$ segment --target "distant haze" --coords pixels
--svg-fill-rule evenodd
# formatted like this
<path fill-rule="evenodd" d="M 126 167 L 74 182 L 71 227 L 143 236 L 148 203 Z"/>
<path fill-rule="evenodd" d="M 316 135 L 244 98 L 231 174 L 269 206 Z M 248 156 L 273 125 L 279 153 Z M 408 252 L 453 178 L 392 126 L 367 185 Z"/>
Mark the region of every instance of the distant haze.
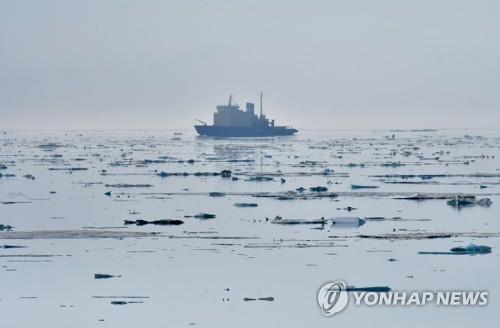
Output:
<path fill-rule="evenodd" d="M 227 102 L 229 93 L 242 107 L 246 101 L 258 102 L 258 92 L 264 91 L 264 112 L 281 124 L 313 129 L 388 128 L 500 128 L 500 1 L 421 0 L 311 1 L 272 0 L 254 1 L 138 1 L 114 0 L 50 1 L 1 0 L 0 5 L 0 129 L 82 129 L 191 128 L 195 117 L 211 123 L 216 104 Z"/>

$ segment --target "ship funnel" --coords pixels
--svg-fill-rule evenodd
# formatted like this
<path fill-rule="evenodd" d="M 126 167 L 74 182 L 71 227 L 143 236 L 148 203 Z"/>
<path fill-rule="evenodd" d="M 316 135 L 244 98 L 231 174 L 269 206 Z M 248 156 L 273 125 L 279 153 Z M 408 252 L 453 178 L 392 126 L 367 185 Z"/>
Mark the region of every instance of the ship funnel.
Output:
<path fill-rule="evenodd" d="M 251 114 L 254 115 L 254 104 L 252 103 L 246 103 L 246 112 Z"/>

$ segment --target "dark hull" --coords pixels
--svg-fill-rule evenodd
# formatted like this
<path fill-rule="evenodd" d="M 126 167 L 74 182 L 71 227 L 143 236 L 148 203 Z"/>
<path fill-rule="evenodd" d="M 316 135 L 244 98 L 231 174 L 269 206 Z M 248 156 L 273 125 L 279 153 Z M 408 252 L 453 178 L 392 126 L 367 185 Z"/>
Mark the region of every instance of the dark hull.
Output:
<path fill-rule="evenodd" d="M 220 126 L 198 125 L 194 125 L 195 128 L 199 135 L 203 136 L 220 137 L 259 137 L 282 136 L 287 136 L 292 135 L 299 131 L 295 129 L 282 126 L 276 127 L 228 127 Z"/>

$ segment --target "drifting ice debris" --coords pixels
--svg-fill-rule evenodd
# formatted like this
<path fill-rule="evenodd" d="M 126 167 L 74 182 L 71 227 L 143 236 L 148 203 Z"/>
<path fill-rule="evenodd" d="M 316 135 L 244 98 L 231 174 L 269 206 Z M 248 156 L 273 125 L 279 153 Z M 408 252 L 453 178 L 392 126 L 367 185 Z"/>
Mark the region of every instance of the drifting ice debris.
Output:
<path fill-rule="evenodd" d="M 265 301 L 274 301 L 274 297 L 260 297 L 262 298 L 258 298 L 258 300 Z"/>
<path fill-rule="evenodd" d="M 396 167 L 405 166 L 406 164 L 399 162 L 386 162 L 388 163 L 384 163 L 380 164 L 381 166 L 386 167 Z"/>
<path fill-rule="evenodd" d="M 367 221 L 403 221 L 403 218 L 401 217 L 365 217 L 364 220 Z M 419 221 L 423 221 L 426 219 L 419 219 L 421 220 L 416 220 Z M 409 221 L 407 220 L 406 220 L 404 221 Z"/>
<path fill-rule="evenodd" d="M 88 168 L 82 167 L 67 167 L 63 168 L 50 168 L 47 170 L 52 171 L 84 171 L 88 170 Z"/>
<path fill-rule="evenodd" d="M 367 185 L 363 185 L 351 184 L 351 189 L 375 189 L 380 187 L 377 186 Z"/>
<path fill-rule="evenodd" d="M 295 219 L 297 220 L 292 219 L 278 220 L 274 219 L 271 223 L 287 225 L 302 224 L 326 224 L 327 221 L 325 219 L 313 220 L 307 220 Z"/>
<path fill-rule="evenodd" d="M 347 286 L 346 289 L 347 292 L 352 292 L 356 291 L 357 292 L 390 292 L 391 290 L 391 288 L 387 286 L 383 286 L 365 287 L 361 287 Z"/>
<path fill-rule="evenodd" d="M 419 240 L 428 239 L 449 238 L 456 237 L 479 238 L 485 238 L 500 237 L 500 232 L 414 232 L 410 233 L 389 233 L 374 235 L 358 234 L 360 235 L 331 235 L 327 238 L 364 238 L 369 239 L 392 240 Z"/>
<path fill-rule="evenodd" d="M 63 146 L 62 145 L 54 143 L 48 143 L 44 144 L 40 144 L 38 147 L 44 150 L 48 151 L 52 151 L 59 147 Z"/>
<path fill-rule="evenodd" d="M 222 172 L 220 173 L 223 178 L 230 178 L 232 173 L 230 170 L 222 170 L 224 171 L 220 171 Z"/>
<path fill-rule="evenodd" d="M 11 245 L 1 245 L 0 248 L 6 249 L 21 248 L 26 248 L 27 246 Z"/>
<path fill-rule="evenodd" d="M 117 277 L 121 277 L 121 275 L 115 275 L 105 274 L 97 273 L 95 274 L 94 275 L 94 279 L 107 279 Z"/>
<path fill-rule="evenodd" d="M 487 207 L 491 206 L 492 202 L 489 198 L 483 198 L 479 200 L 478 201 L 474 195 L 467 195 L 465 196 L 456 196 L 455 198 L 448 201 L 447 202 L 448 205 L 458 208 L 477 205 Z"/>
<path fill-rule="evenodd" d="M 28 201 L 2 201 L 4 202 L 0 202 L 0 204 L 5 205 L 19 204 L 22 203 L 32 203 Z"/>
<path fill-rule="evenodd" d="M 211 219 L 216 218 L 216 216 L 215 214 L 203 213 L 198 213 L 198 214 L 191 216 L 187 215 L 183 216 L 186 218 L 191 218 L 206 219 Z"/>
<path fill-rule="evenodd" d="M 277 216 L 270 222 L 274 224 L 289 225 L 310 224 L 323 224 L 323 225 L 327 223 L 327 221 L 325 218 L 309 220 L 305 219 L 282 219 L 282 217 L 278 216 Z"/>
<path fill-rule="evenodd" d="M 8 225 L 0 224 L 0 231 L 10 231 L 14 228 L 12 226 Z"/>
<path fill-rule="evenodd" d="M 337 210 L 345 210 L 350 212 L 351 211 L 356 210 L 358 209 L 351 206 L 348 206 L 344 208 L 337 208 Z"/>
<path fill-rule="evenodd" d="M 467 246 L 457 247 L 451 248 L 449 252 L 432 252 L 424 251 L 418 252 L 418 254 L 427 255 L 470 255 L 483 254 L 487 254 L 491 253 L 492 248 L 488 246 L 478 245 L 476 245 L 471 243 Z"/>
<path fill-rule="evenodd" d="M 478 254 L 486 254 L 491 253 L 492 248 L 488 246 L 478 245 L 472 244 L 472 243 L 467 246 L 463 247 L 456 247 L 449 249 L 453 252 L 457 253 Z"/>
<path fill-rule="evenodd" d="M 360 226 L 365 225 L 366 221 L 358 217 L 333 217 L 332 219 L 331 217 L 332 224 L 336 225 L 347 226 Z"/>
<path fill-rule="evenodd" d="M 398 234 L 394 233 L 390 234 L 370 235 L 364 235 L 362 234 L 358 236 L 359 238 L 376 239 L 399 240 L 414 240 L 427 239 L 446 238 L 450 238 L 457 234 L 447 233 L 416 232 L 414 233 L 400 233 Z"/>
<path fill-rule="evenodd" d="M 195 176 L 199 177 L 212 176 L 221 176 L 225 178 L 227 178 L 231 177 L 232 172 L 229 170 L 224 170 L 220 172 L 197 172 L 193 173 L 183 172 L 169 172 L 161 171 L 155 174 L 163 178 L 164 177 L 177 176 L 175 177 L 182 176 L 180 177 Z"/>
<path fill-rule="evenodd" d="M 288 200 L 301 199 L 305 200 L 310 199 L 333 198 L 339 197 L 336 193 L 330 192 L 305 192 L 288 191 L 284 192 L 260 192 L 251 194 L 253 197 L 257 197 L 274 198 L 280 200 Z"/>
<path fill-rule="evenodd" d="M 492 202 L 489 198 L 483 198 L 481 199 L 476 203 L 481 206 L 485 206 L 487 207 L 491 206 Z"/>
<path fill-rule="evenodd" d="M 233 206 L 242 208 L 247 207 L 256 207 L 259 205 L 255 203 L 236 203 L 234 204 L 233 205 Z"/>
<path fill-rule="evenodd" d="M 459 196 L 458 195 L 442 194 L 434 194 L 428 193 L 430 194 L 422 193 L 417 193 L 412 195 L 406 196 L 399 196 L 393 197 L 394 199 L 409 200 L 432 200 L 445 199 L 449 199 L 455 197 Z"/>
<path fill-rule="evenodd" d="M 133 184 L 120 183 L 116 184 L 105 184 L 105 187 L 110 188 L 129 188 L 146 187 L 153 187 L 153 185 L 149 184 Z"/>
<path fill-rule="evenodd" d="M 226 194 L 222 192 L 209 192 L 208 196 L 209 195 L 211 197 L 224 197 Z"/>
<path fill-rule="evenodd" d="M 259 182 L 268 181 L 272 181 L 274 180 L 273 177 L 261 176 L 251 176 L 253 177 L 249 177 L 246 181 L 255 181 Z"/>
<path fill-rule="evenodd" d="M 156 232 L 124 231 L 114 231 L 90 229 L 86 229 L 82 230 L 54 230 L 20 231 L 7 231 L 0 233 L 0 239 L 92 239 L 113 238 L 117 238 L 121 239 L 126 238 L 153 237 L 156 237 L 160 234 Z"/>
<path fill-rule="evenodd" d="M 264 301 L 274 301 L 274 297 L 269 297 L 253 298 L 246 297 L 242 300 L 247 301 L 257 301 L 255 300 Z"/>
<path fill-rule="evenodd" d="M 405 179 L 416 178 L 420 178 L 424 180 L 435 178 L 440 178 L 461 177 L 484 178 L 489 178 L 500 177 L 500 173 L 475 173 L 473 174 L 425 174 L 421 175 L 409 174 L 397 174 L 375 175 L 371 175 L 368 177 L 383 178 L 398 178 Z"/>
<path fill-rule="evenodd" d="M 312 187 L 311 186 L 310 191 L 315 192 L 327 192 L 328 190 L 328 188 L 323 186 L 315 186 L 317 187 Z"/>
<path fill-rule="evenodd" d="M 158 220 L 150 221 L 140 219 L 138 220 L 124 220 L 124 224 L 127 225 L 134 224 L 140 226 L 149 224 L 160 225 L 180 225 L 184 223 L 182 220 L 172 219 L 162 219 Z"/>

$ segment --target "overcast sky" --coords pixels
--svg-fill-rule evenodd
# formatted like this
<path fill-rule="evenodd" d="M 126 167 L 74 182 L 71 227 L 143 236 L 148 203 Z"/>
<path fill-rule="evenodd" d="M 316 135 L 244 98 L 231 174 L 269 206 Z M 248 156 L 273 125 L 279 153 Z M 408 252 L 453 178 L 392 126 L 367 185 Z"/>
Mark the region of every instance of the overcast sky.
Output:
<path fill-rule="evenodd" d="M 226 102 L 229 94 L 242 105 L 247 101 L 257 102 L 259 90 L 265 91 L 264 111 L 279 123 L 304 128 L 376 128 L 471 127 L 500 128 L 500 1 L 467 0 L 321 1 L 264 0 L 240 1 L 144 1 L 107 0 L 51 1 L 0 0 L 0 128 L 52 129 L 157 128 L 190 128 L 195 117 L 212 123 L 212 114 L 217 104 Z"/>

